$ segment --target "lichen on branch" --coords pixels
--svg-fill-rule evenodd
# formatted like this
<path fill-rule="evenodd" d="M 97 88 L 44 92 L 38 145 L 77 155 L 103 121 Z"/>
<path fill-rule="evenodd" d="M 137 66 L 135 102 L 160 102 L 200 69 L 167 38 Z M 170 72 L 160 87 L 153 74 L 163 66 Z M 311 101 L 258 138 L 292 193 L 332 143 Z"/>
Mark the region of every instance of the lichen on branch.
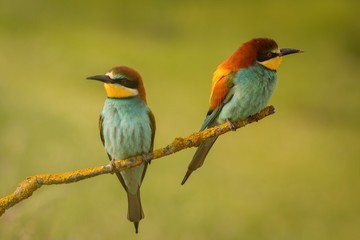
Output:
<path fill-rule="evenodd" d="M 18 203 L 30 197 L 33 193 L 35 191 L 44 185 L 63 184 L 71 183 L 104 174 L 114 173 L 114 171 L 110 164 L 93 167 L 81 170 L 77 170 L 58 174 L 40 174 L 28 177 L 20 183 L 14 192 L 4 197 L 0 198 L 0 216 L 4 214 L 6 210 L 12 207 Z M 131 157 L 127 159 L 114 161 L 117 170 L 121 171 L 138 166 L 145 161 L 148 161 L 156 159 L 175 153 L 184 149 L 197 146 L 202 142 L 210 137 L 219 136 L 234 129 L 230 128 L 229 123 L 224 123 L 224 124 L 207 129 L 201 132 L 196 132 L 185 138 L 180 137 L 176 137 L 173 142 L 165 147 L 154 150 L 152 153 Z M 253 122 L 256 122 L 276 112 L 273 106 L 268 106 L 259 113 L 244 120 L 241 120 L 233 123 L 236 130 L 237 129 L 243 127 Z"/>

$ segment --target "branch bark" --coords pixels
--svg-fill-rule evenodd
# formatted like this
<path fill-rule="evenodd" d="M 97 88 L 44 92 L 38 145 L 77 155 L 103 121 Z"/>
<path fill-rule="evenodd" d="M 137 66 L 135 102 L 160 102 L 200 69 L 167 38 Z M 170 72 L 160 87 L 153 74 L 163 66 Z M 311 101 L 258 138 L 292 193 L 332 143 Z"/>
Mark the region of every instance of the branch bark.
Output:
<path fill-rule="evenodd" d="M 110 164 L 102 166 L 98 166 L 85 169 L 57 174 L 40 174 L 28 177 L 20 183 L 14 192 L 4 197 L 0 198 L 0 217 L 4 214 L 6 210 L 12 207 L 18 203 L 30 197 L 33 193 L 35 191 L 44 185 L 62 184 L 66 184 L 75 182 L 100 175 L 114 172 Z M 202 142 L 210 137 L 219 136 L 231 130 L 228 124 L 224 122 L 224 124 L 205 130 L 201 132 L 196 132 L 185 138 L 180 137 L 176 137 L 173 142 L 165 147 L 157 149 L 151 153 L 135 156 L 127 159 L 115 161 L 115 165 L 118 170 L 121 171 L 138 166 L 143 162 L 163 157 L 177 152 L 187 148 L 198 146 Z M 244 120 L 241 120 L 234 123 L 235 130 L 251 123 L 256 122 L 276 112 L 273 106 L 268 106 L 259 113 Z"/>

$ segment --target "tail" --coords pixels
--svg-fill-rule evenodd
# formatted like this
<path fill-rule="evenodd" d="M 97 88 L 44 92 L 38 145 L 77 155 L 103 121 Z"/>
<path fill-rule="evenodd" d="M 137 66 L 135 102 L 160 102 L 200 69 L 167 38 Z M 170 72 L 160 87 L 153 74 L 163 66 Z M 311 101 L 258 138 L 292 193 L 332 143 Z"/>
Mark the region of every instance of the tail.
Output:
<path fill-rule="evenodd" d="M 139 221 L 144 218 L 144 213 L 141 205 L 140 194 L 140 190 L 139 188 L 135 195 L 128 192 L 127 191 L 128 203 L 128 220 L 134 223 L 135 231 L 137 233 L 138 233 L 138 229 Z"/>
<path fill-rule="evenodd" d="M 207 155 L 211 148 L 215 142 L 217 138 L 218 137 L 213 137 L 206 140 L 200 144 L 191 161 L 188 167 L 188 170 L 185 175 L 181 183 L 181 185 L 185 184 L 185 183 L 193 171 L 194 171 L 202 166 Z"/>

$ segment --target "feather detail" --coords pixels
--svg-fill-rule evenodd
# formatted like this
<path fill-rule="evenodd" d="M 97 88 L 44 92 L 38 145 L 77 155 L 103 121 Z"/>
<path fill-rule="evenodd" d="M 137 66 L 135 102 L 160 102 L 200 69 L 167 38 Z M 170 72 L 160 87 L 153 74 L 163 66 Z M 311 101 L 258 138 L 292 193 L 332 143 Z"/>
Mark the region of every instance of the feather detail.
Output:
<path fill-rule="evenodd" d="M 235 72 L 243 68 L 247 68 L 254 65 L 256 63 L 258 55 L 264 52 L 272 49 L 274 50 L 278 48 L 277 44 L 274 40 L 266 38 L 255 38 L 240 46 L 227 60 L 223 62 L 220 66 Z"/>
<path fill-rule="evenodd" d="M 213 81 L 214 85 L 213 85 L 211 94 L 210 99 L 210 103 L 209 112 L 211 112 L 222 104 L 224 100 L 228 94 L 230 89 L 233 87 L 233 83 L 232 72 L 228 72 L 227 74 L 222 76 L 216 80 L 213 79 Z"/>
<path fill-rule="evenodd" d="M 201 143 L 198 148 L 193 157 L 193 158 L 188 167 L 188 169 L 181 183 L 181 185 L 184 185 L 187 180 L 193 171 L 194 171 L 202 166 L 207 155 L 211 148 L 215 142 L 217 138 L 218 137 L 214 137 L 210 138 Z"/>
<path fill-rule="evenodd" d="M 133 222 L 135 227 L 135 232 L 138 233 L 138 227 L 140 220 L 144 218 L 144 213 L 142 207 L 140 195 L 140 187 L 136 193 L 137 194 L 132 194 L 128 192 L 127 191 L 128 205 L 128 217 L 129 221 Z"/>
<path fill-rule="evenodd" d="M 103 145 L 104 145 L 104 138 L 102 126 L 103 120 L 103 116 L 100 114 L 99 118 L 98 127 L 100 134 L 100 138 Z"/>
<path fill-rule="evenodd" d="M 218 81 L 219 81 L 229 74 L 231 71 L 230 69 L 224 68 L 219 65 L 215 72 L 214 72 L 212 80 L 212 85 L 210 97 L 210 103 L 211 103 L 214 93 L 214 91 L 217 85 Z"/>

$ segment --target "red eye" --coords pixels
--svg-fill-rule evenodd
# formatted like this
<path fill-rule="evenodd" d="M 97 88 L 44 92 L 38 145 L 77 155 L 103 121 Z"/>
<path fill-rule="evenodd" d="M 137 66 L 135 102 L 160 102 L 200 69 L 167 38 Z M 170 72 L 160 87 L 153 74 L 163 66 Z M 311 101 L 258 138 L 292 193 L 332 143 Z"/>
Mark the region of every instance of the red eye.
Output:
<path fill-rule="evenodd" d="M 269 59 L 272 58 L 273 55 L 272 52 L 268 52 L 267 55 L 267 56 Z"/>

